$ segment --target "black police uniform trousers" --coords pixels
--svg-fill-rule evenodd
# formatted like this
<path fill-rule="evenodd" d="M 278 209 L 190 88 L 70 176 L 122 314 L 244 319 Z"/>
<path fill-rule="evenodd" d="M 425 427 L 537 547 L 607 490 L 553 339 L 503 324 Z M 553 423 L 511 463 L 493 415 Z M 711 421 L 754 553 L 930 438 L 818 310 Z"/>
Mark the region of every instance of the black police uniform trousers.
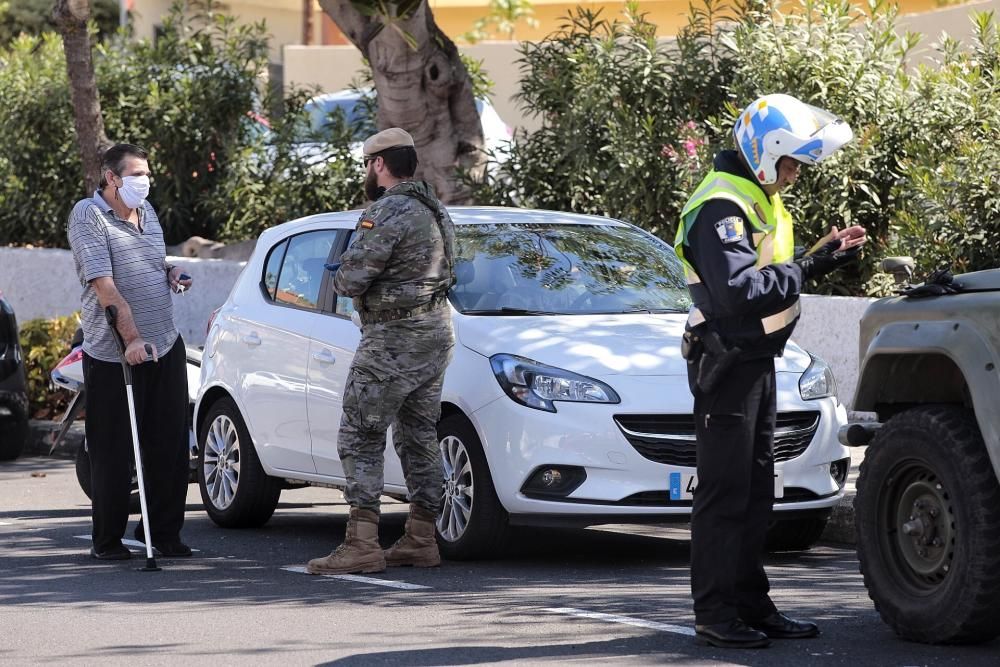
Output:
<path fill-rule="evenodd" d="M 763 565 L 765 535 L 771 514 L 774 497 L 773 441 L 776 414 L 775 361 L 771 357 L 739 362 L 711 393 L 695 392 L 694 412 L 696 425 L 698 482 L 694 493 L 692 518 L 691 575 L 696 623 L 705 625 L 727 622 L 739 617 L 746 621 L 760 619 L 774 612 L 775 608 L 768 595 L 769 583 Z"/>
<path fill-rule="evenodd" d="M 183 523 L 189 474 L 188 429 L 187 425 L 188 395 L 185 345 L 179 336 L 168 353 L 156 362 L 146 362 L 132 367 L 133 388 L 148 510 L 154 544 L 178 540 Z M 100 552 L 119 545 L 128 524 L 133 449 L 126 391 L 121 364 L 96 360 L 85 354 L 83 359 L 86 397 L 86 436 L 91 465 L 92 533 L 94 548 Z"/>

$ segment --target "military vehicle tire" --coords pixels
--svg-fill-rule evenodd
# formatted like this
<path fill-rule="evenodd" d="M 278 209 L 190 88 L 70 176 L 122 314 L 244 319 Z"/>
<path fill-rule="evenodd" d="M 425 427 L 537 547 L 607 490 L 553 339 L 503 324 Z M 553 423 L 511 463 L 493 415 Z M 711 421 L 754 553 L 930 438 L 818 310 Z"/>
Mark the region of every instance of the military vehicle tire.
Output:
<path fill-rule="evenodd" d="M 829 517 L 806 517 L 808 518 L 785 519 L 778 519 L 772 522 L 767 531 L 765 547 L 768 552 L 807 551 L 818 542 L 824 531 L 828 522 Z"/>
<path fill-rule="evenodd" d="M 249 528 L 263 526 L 275 512 L 280 496 L 282 482 L 267 475 L 260 462 L 248 430 L 237 406 L 231 398 L 224 396 L 211 405 L 199 435 L 198 470 L 198 484 L 207 514 L 217 525 L 227 528 Z"/>
<path fill-rule="evenodd" d="M 973 413 L 956 406 L 926 406 L 913 408 L 892 417 L 878 433 L 860 467 L 855 504 L 858 558 L 864 582 L 883 620 L 904 639 L 924 643 L 978 643 L 1000 636 L 1000 502 L 1000 487 Z"/>
<path fill-rule="evenodd" d="M 509 530 L 507 513 L 499 502 L 481 443 L 473 427 L 463 415 L 457 414 L 442 419 L 438 425 L 438 435 L 444 472 L 444 502 L 437 523 L 438 544 L 443 557 L 452 560 L 468 560 L 495 555 L 504 545 Z"/>

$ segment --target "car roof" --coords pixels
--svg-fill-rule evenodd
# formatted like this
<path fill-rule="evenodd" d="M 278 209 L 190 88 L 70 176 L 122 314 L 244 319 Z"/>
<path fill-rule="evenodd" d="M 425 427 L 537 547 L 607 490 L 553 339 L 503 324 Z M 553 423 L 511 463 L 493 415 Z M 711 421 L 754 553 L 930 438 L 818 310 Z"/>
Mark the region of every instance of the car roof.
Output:
<path fill-rule="evenodd" d="M 545 210 L 503 207 L 461 206 L 448 206 L 447 209 L 454 223 L 460 226 L 466 226 L 486 224 L 533 224 L 556 225 L 593 225 L 629 227 L 627 223 L 607 217 Z M 323 213 L 305 217 L 278 225 L 267 230 L 261 235 L 261 239 L 270 238 L 274 236 L 284 237 L 317 226 L 328 226 L 336 228 L 351 229 L 355 227 L 362 212 L 361 208 L 356 210 Z"/>

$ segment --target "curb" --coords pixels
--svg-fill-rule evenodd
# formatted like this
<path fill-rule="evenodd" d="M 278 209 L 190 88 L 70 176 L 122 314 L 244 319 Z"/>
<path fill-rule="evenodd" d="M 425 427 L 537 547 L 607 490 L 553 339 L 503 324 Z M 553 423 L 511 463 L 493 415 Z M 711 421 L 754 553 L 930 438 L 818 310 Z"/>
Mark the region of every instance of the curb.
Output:
<path fill-rule="evenodd" d="M 839 504 L 833 508 L 828 524 L 821 538 L 822 542 L 850 545 L 856 544 L 856 538 L 854 522 L 854 501 L 858 468 L 864 457 L 865 447 L 851 448 L 851 465 L 844 495 Z M 75 459 L 77 449 L 85 437 L 84 422 L 74 423 L 57 449 L 50 454 L 51 441 L 59 427 L 58 422 L 45 420 L 30 420 L 31 435 L 22 455 L 49 456 L 62 459 Z"/>
<path fill-rule="evenodd" d="M 864 458 L 866 447 L 852 447 L 851 452 L 851 465 L 845 489 L 845 494 L 838 505 L 834 506 L 830 519 L 820 540 L 827 542 L 850 545 L 856 545 L 856 537 L 854 517 L 854 500 L 856 493 L 856 482 L 860 464 Z"/>
<path fill-rule="evenodd" d="M 74 460 L 79 446 L 85 439 L 84 423 L 81 421 L 73 424 L 58 447 L 50 453 L 51 447 L 51 441 L 59 430 L 59 422 L 47 420 L 29 420 L 29 438 L 21 456 L 30 455 Z"/>

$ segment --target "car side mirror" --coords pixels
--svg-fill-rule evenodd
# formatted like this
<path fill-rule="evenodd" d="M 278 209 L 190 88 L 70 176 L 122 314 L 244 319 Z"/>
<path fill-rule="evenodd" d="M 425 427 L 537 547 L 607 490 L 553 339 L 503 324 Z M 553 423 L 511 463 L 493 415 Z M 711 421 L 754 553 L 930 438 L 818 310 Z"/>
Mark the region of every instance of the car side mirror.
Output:
<path fill-rule="evenodd" d="M 892 274 L 897 286 L 908 285 L 912 279 L 914 266 L 914 262 L 913 257 L 893 257 L 885 258 L 881 263 L 881 268 L 882 272 Z"/>

